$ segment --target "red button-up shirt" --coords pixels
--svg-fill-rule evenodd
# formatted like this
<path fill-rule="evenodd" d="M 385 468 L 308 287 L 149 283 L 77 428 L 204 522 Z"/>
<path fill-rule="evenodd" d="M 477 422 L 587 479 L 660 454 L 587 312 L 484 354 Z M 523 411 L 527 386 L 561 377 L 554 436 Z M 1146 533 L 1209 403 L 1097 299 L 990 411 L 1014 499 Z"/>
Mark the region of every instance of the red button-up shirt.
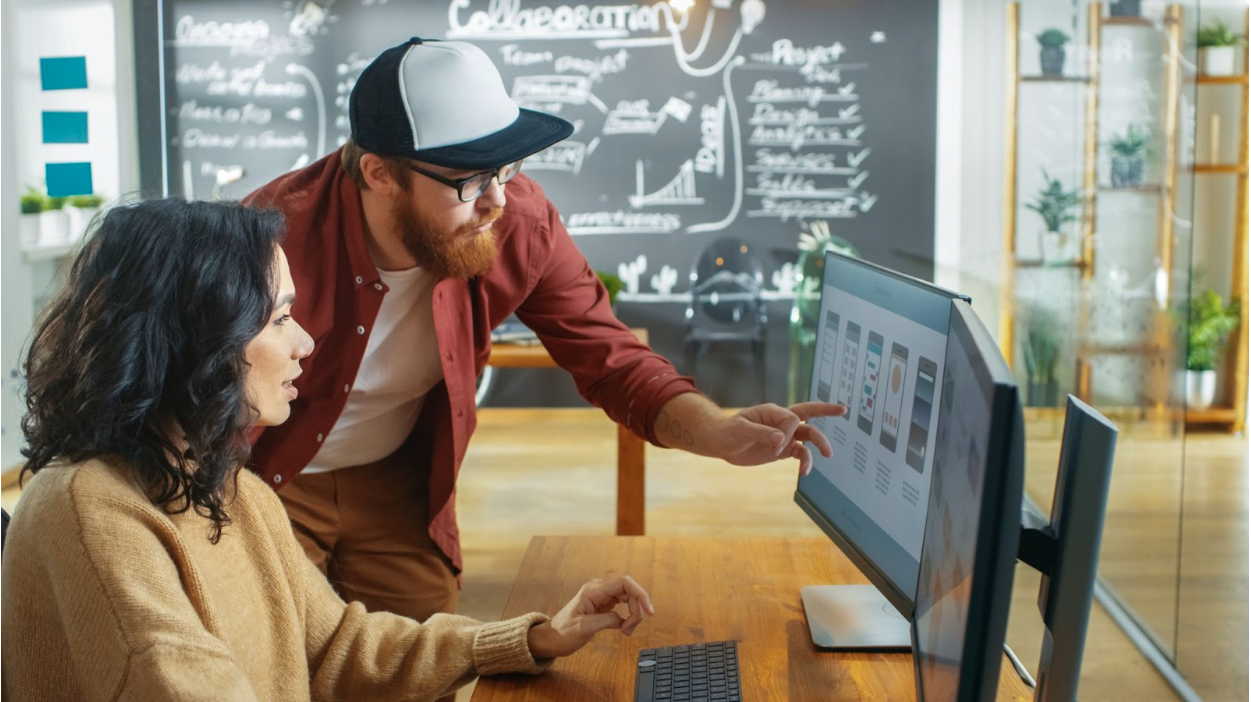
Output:
<path fill-rule="evenodd" d="M 490 355 L 490 332 L 513 312 L 537 334 L 555 361 L 574 376 L 579 394 L 637 435 L 659 445 L 652 429 L 661 406 L 678 394 L 696 391 L 692 380 L 679 375 L 671 363 L 641 343 L 611 312 L 605 290 L 559 219 L 557 211 L 535 182 L 520 174 L 508 183 L 505 215 L 494 225 L 499 255 L 491 270 L 472 281 L 442 280 L 433 290 L 433 316 L 444 380 L 428 393 L 416 429 L 430 448 L 430 535 L 459 571 L 462 565 L 455 509 L 455 481 L 476 423 L 476 379 Z M 288 218 L 284 246 L 298 294 L 291 313 L 317 343 L 296 383 L 299 393 L 286 424 L 265 429 L 255 441 L 252 467 L 276 490 L 295 478 L 315 455 L 342 412 L 386 290 L 368 252 L 359 189 L 341 166 L 338 151 L 303 169 L 282 176 L 248 196 L 248 205 L 280 209 Z"/>

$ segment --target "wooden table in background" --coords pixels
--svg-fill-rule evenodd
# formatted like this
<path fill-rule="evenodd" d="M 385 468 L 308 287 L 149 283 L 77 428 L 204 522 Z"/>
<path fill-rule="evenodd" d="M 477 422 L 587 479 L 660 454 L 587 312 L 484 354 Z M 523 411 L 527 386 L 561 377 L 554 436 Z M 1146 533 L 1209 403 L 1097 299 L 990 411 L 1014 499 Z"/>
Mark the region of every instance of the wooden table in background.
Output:
<path fill-rule="evenodd" d="M 617 457 L 618 474 L 617 485 L 617 519 L 616 534 L 624 536 L 644 535 L 645 531 L 645 441 L 618 424 L 617 431 L 618 452 Z M 487 365 L 502 368 L 554 368 L 558 366 L 543 345 L 493 344 Z M 648 332 L 643 327 L 630 329 L 642 343 L 648 344 Z"/>
<path fill-rule="evenodd" d="M 556 613 L 586 580 L 628 573 L 649 590 L 656 612 L 629 637 L 605 631 L 575 655 L 557 660 L 552 669 L 538 677 L 516 675 L 480 678 L 472 702 L 511 702 L 521 700 L 633 700 L 637 651 L 647 648 L 732 639 L 738 642 L 743 697 L 747 700 L 915 700 L 913 660 L 911 653 L 833 652 L 817 650 L 811 642 L 801 602 L 800 587 L 812 584 L 868 583 L 862 574 L 825 538 L 797 538 L 539 537 L 532 538 L 502 615 L 505 619 L 532 611 Z M 1001 664 L 998 700 L 1029 700 L 1032 696 L 1005 658 Z"/>

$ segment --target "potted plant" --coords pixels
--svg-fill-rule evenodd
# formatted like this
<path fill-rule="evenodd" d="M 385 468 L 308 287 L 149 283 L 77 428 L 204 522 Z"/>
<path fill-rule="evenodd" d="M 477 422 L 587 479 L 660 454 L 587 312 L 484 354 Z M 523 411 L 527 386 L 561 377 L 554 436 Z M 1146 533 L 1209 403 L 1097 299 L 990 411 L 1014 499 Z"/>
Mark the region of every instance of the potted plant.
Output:
<path fill-rule="evenodd" d="M 789 332 L 790 351 L 789 355 L 787 405 L 808 400 L 818 318 L 826 252 L 831 251 L 859 259 L 860 253 L 850 241 L 832 233 L 827 220 L 802 221 L 798 242 L 799 255 L 794 270 L 797 279 L 794 286 L 794 301 L 790 317 Z"/>
<path fill-rule="evenodd" d="M 65 197 L 45 197 L 43 204 L 43 209 L 40 215 L 39 238 L 37 243 L 41 246 L 55 246 L 65 243 L 69 238 L 69 229 L 67 216 L 64 210 Z"/>
<path fill-rule="evenodd" d="M 1111 182 L 1113 187 L 1134 187 L 1142 184 L 1149 135 L 1149 131 L 1136 125 L 1130 125 L 1123 134 L 1113 136 L 1108 145 L 1112 151 L 1111 162 Z"/>
<path fill-rule="evenodd" d="M 1040 46 L 1040 59 L 1041 71 L 1044 76 L 1062 76 L 1065 60 L 1065 46 L 1070 40 L 1069 35 L 1057 28 L 1049 28 L 1035 36 Z"/>
<path fill-rule="evenodd" d="M 1059 328 L 1054 317 L 1039 307 L 1028 310 L 1024 318 L 1026 330 L 1021 345 L 1028 378 L 1026 398 L 1027 406 L 1055 407 L 1059 398 L 1058 383 L 1055 372 L 1060 350 Z"/>
<path fill-rule="evenodd" d="M 28 186 L 26 190 L 20 197 L 20 239 L 23 249 L 35 246 L 38 242 L 40 234 L 40 215 L 43 211 L 46 196 L 36 188 Z"/>
<path fill-rule="evenodd" d="M 1200 53 L 1201 73 L 1213 76 L 1224 76 L 1233 75 L 1235 71 L 1235 48 L 1245 39 L 1241 36 L 1234 34 L 1224 21 L 1217 19 L 1211 23 L 1203 25 L 1198 32 L 1197 43 Z"/>
<path fill-rule="evenodd" d="M 1078 220 L 1078 216 L 1073 210 L 1082 201 L 1077 190 L 1066 191 L 1058 179 L 1050 177 L 1044 169 L 1043 175 L 1046 185 L 1038 194 L 1033 202 L 1027 203 L 1026 207 L 1042 216 L 1046 230 L 1040 234 L 1040 247 L 1041 257 L 1044 263 L 1054 263 L 1067 260 L 1072 257 L 1069 252 L 1068 235 L 1064 230 L 1065 225 Z"/>
<path fill-rule="evenodd" d="M 611 307 L 616 311 L 615 305 L 618 293 L 625 288 L 625 283 L 620 277 L 614 274 L 596 269 L 596 273 L 602 283 L 607 290 Z"/>
<path fill-rule="evenodd" d="M 91 221 L 99 211 L 105 198 L 95 194 L 70 196 L 65 203 L 65 210 L 67 214 L 70 237 L 76 239 L 82 237 Z"/>
<path fill-rule="evenodd" d="M 1140 13 L 1141 0 L 1110 0 L 1109 7 L 1109 15 L 1126 17 L 1129 16 L 1138 16 Z"/>
<path fill-rule="evenodd" d="M 1210 406 L 1215 398 L 1217 374 L 1215 368 L 1221 348 L 1225 345 L 1231 333 L 1238 327 L 1240 319 L 1240 300 L 1234 299 L 1227 307 L 1218 292 L 1208 289 L 1201 294 L 1193 297 L 1190 302 L 1187 333 L 1187 346 L 1186 403 L 1189 408 L 1204 409 Z"/>

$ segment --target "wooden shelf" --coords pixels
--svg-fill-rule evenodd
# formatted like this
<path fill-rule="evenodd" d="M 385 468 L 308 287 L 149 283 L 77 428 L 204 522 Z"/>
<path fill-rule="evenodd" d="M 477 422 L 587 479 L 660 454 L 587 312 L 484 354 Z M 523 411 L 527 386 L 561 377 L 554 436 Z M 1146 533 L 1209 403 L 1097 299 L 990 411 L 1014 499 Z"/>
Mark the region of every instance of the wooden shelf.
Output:
<path fill-rule="evenodd" d="M 1192 168 L 1193 172 L 1197 174 L 1246 174 L 1248 169 L 1246 164 L 1195 164 Z"/>
<path fill-rule="evenodd" d="M 1138 16 L 1108 16 L 1103 18 L 1102 25 L 1107 26 L 1122 26 L 1135 27 L 1156 28 L 1157 24 L 1146 18 Z"/>
<path fill-rule="evenodd" d="M 1164 353 L 1167 349 L 1153 344 L 1084 344 L 1079 347 L 1078 352 L 1079 356 L 1142 355 L 1158 355 Z"/>
<path fill-rule="evenodd" d="M 1124 187 L 1107 185 L 1098 187 L 1098 191 L 1112 193 L 1137 193 L 1159 195 L 1163 190 L 1163 186 L 1159 184 L 1144 185 L 1129 187 Z"/>
<path fill-rule="evenodd" d="M 1089 78 L 1081 76 L 1058 76 L 1039 75 L 1035 76 L 1021 76 L 1019 81 L 1031 83 L 1080 83 L 1082 84 L 1089 83 Z"/>
<path fill-rule="evenodd" d="M 1075 259 L 1070 261 L 1048 262 L 1038 259 L 1023 259 L 1017 258 L 1014 264 L 1020 268 L 1044 268 L 1067 269 L 1083 269 L 1086 265 L 1084 261 L 1079 259 Z"/>
<path fill-rule="evenodd" d="M 1233 423 L 1236 418 L 1235 410 L 1231 407 L 1211 407 L 1202 410 L 1194 409 L 1187 409 L 1185 415 L 1185 422 L 1193 424 L 1220 424 Z"/>
<path fill-rule="evenodd" d="M 1193 81 L 1199 84 L 1220 85 L 1237 85 L 1248 84 L 1248 77 L 1245 73 L 1241 75 L 1218 76 L 1204 75 L 1194 76 Z"/>

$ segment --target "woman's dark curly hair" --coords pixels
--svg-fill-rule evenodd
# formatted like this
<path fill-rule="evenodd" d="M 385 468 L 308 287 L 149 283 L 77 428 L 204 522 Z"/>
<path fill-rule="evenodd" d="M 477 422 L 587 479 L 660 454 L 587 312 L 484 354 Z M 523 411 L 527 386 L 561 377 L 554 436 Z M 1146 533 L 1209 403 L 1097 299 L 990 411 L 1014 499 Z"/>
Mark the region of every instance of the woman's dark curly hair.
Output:
<path fill-rule="evenodd" d="M 235 203 L 193 202 L 171 198 L 115 207 L 100 219 L 72 266 L 68 283 L 42 317 L 25 361 L 27 411 L 21 424 L 28 444 L 23 476 L 60 463 L 76 463 L 98 457 L 124 460 L 152 502 L 173 515 L 193 509 L 213 522 L 209 540 L 216 544 L 230 520 L 223 507 L 226 493 L 251 454 L 246 430 L 259 414 L 245 396 L 245 349 L 269 321 L 277 288 L 276 252 L 285 228 L 280 213 L 254 210 Z"/>

